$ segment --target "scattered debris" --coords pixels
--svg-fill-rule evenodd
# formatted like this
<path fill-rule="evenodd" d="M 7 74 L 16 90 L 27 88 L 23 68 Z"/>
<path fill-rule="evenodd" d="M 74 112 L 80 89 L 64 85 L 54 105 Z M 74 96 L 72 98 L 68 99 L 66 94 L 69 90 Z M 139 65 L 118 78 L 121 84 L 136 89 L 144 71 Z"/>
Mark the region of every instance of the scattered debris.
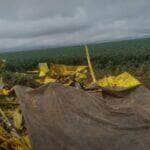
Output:
<path fill-rule="evenodd" d="M 128 73 L 126 72 L 123 73 L 117 76 L 112 76 L 106 77 L 102 79 L 99 80 L 98 83 L 101 87 L 108 87 L 117 88 L 115 87 L 124 88 L 131 88 L 136 87 L 140 85 L 141 85 L 140 81 L 139 81 L 134 77 Z"/>
<path fill-rule="evenodd" d="M 46 75 L 49 71 L 49 69 L 47 63 L 39 63 L 39 77 L 41 77 L 46 76 Z"/>
<path fill-rule="evenodd" d="M 4 86 L 5 86 L 3 80 L 1 76 L 0 79 L 0 94 L 1 96 L 5 96 L 9 95 L 9 90 L 5 89 Z"/>
<path fill-rule="evenodd" d="M 18 134 L 17 130 L 15 129 L 2 109 L 0 109 L 0 116 L 1 120 L 0 129 L 0 149 L 7 150 L 29 150 L 33 149 L 31 147 L 30 141 L 28 140 L 29 138 L 27 134 Z"/>
<path fill-rule="evenodd" d="M 57 64 L 51 64 L 50 67 L 45 63 L 39 63 L 39 70 L 29 71 L 25 73 L 14 73 L 15 77 L 8 73 L 8 75 L 3 82 L 2 76 L 0 79 L 0 149 L 7 150 L 29 150 L 33 149 L 46 150 L 52 149 L 54 150 L 67 149 L 72 150 L 85 149 L 90 150 L 92 149 L 97 150 L 101 149 L 103 150 L 110 149 L 114 150 L 119 149 L 125 150 L 140 149 L 147 150 L 150 146 L 149 140 L 150 138 L 150 91 L 143 87 L 141 82 L 129 73 L 125 72 L 117 76 L 110 76 L 97 80 L 94 72 L 89 53 L 88 47 L 86 45 L 85 50 L 88 62 L 88 66 L 72 66 Z M 0 69 L 5 68 L 5 60 L 0 60 Z M 18 86 L 12 87 L 17 84 L 29 86 Z"/>
<path fill-rule="evenodd" d="M 84 80 L 88 78 L 87 77 L 88 67 L 86 66 L 69 66 L 65 65 L 51 64 L 50 69 L 48 67 L 47 63 L 40 63 L 39 66 L 39 76 L 40 78 L 36 80 L 38 82 L 42 84 L 53 83 L 60 83 L 68 85 L 71 85 L 75 83 L 75 82 L 82 83 L 83 83 Z"/>

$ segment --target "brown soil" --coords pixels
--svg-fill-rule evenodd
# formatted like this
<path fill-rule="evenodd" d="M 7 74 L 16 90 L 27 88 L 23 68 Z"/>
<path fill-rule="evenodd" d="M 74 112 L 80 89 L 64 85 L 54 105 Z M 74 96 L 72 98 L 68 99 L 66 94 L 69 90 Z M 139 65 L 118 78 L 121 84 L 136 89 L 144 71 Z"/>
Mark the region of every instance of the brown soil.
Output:
<path fill-rule="evenodd" d="M 84 149 L 89 150 L 135 150 L 149 150 L 150 144 L 150 91 L 143 87 L 139 87 L 130 92 L 122 98 L 117 98 L 110 96 L 105 96 L 105 98 L 102 98 L 99 93 L 88 92 L 70 87 L 66 87 L 60 84 L 49 84 L 51 85 L 46 85 L 34 90 L 26 87 L 18 86 L 14 87 L 18 96 L 31 140 L 33 149 L 43 150 L 80 150 Z"/>

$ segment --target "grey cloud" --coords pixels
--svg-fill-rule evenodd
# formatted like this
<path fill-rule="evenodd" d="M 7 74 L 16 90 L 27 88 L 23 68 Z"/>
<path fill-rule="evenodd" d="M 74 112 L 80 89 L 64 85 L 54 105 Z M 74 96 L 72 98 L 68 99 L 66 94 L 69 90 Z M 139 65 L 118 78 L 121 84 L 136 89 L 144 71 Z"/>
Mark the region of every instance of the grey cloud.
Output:
<path fill-rule="evenodd" d="M 120 39 L 124 39 L 141 37 L 150 35 L 150 26 L 149 28 L 150 21 L 149 17 L 150 11 L 150 0 L 74 0 L 24 0 L 0 0 L 0 52 L 6 50 L 26 49 L 39 47 L 60 46 L 72 44 L 79 44 L 81 43 L 110 41 Z"/>

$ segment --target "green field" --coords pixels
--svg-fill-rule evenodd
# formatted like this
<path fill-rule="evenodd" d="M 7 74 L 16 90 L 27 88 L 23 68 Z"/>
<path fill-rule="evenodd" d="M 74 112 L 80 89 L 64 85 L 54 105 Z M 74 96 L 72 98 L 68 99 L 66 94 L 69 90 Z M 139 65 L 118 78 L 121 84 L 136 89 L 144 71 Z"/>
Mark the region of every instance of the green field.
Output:
<path fill-rule="evenodd" d="M 95 70 L 98 72 L 103 70 L 104 71 L 112 72 L 117 70 L 121 71 L 134 69 L 141 68 L 146 70 L 150 64 L 150 38 L 147 38 L 143 39 L 133 40 L 114 42 L 99 44 L 93 44 L 89 45 L 90 52 L 91 56 L 91 59 L 94 65 Z M 16 71 L 20 72 L 33 69 L 33 68 L 37 67 L 38 63 L 41 62 L 56 63 L 73 65 L 82 64 L 87 64 L 84 50 L 84 46 L 71 46 L 73 47 L 54 48 L 39 50 L 14 52 L 8 53 L 2 53 L 0 54 L 0 58 L 6 59 L 7 63 L 6 68 L 9 71 Z"/>

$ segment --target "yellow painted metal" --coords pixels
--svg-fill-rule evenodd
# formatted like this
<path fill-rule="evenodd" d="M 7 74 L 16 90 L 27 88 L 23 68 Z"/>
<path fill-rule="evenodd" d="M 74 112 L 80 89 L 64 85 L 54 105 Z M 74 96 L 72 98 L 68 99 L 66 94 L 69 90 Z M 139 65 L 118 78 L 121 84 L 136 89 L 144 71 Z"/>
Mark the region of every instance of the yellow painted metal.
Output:
<path fill-rule="evenodd" d="M 32 149 L 31 146 L 30 142 L 28 137 L 24 135 L 23 136 L 19 135 L 15 129 L 13 127 L 9 120 L 4 111 L 0 108 L 0 114 L 2 121 L 5 125 L 10 131 L 8 132 L 4 129 L 2 125 L 0 125 L 0 142 L 1 140 L 0 146 L 0 150 L 1 148 L 3 149 L 7 149 L 22 150 L 30 150 Z"/>
<path fill-rule="evenodd" d="M 125 72 L 117 76 L 104 77 L 106 78 L 101 79 L 98 81 L 98 85 L 102 87 L 115 87 L 126 88 L 130 88 L 135 87 L 141 85 L 140 81 L 137 80 L 137 79 L 127 72 Z"/>
<path fill-rule="evenodd" d="M 15 128 L 18 129 L 22 129 L 22 127 L 23 117 L 19 109 L 16 109 L 13 114 L 13 123 Z"/>
<path fill-rule="evenodd" d="M 46 77 L 45 78 L 43 82 L 44 84 L 51 83 L 55 83 L 56 81 L 57 80 L 48 76 Z"/>
<path fill-rule="evenodd" d="M 87 66 L 71 66 L 65 65 L 55 64 L 51 64 L 50 68 L 51 76 L 58 76 L 56 75 L 61 76 L 68 76 L 75 75 L 79 73 L 83 73 L 87 71 Z"/>
<path fill-rule="evenodd" d="M 90 73 L 92 77 L 93 83 L 97 83 L 97 82 L 94 72 L 90 58 L 89 51 L 87 46 L 85 46 L 86 55 L 87 59 L 90 72 Z"/>
<path fill-rule="evenodd" d="M 47 63 L 39 63 L 39 77 L 43 77 L 47 75 L 46 74 L 50 71 L 48 67 Z"/>
<path fill-rule="evenodd" d="M 6 96 L 9 95 L 9 90 L 4 89 L 0 89 L 0 95 Z"/>
<path fill-rule="evenodd" d="M 5 89 L 4 87 L 4 83 L 2 77 L 0 77 L 0 95 L 4 95 L 5 96 L 9 95 L 9 90 Z"/>
<path fill-rule="evenodd" d="M 8 119 L 4 112 L 3 112 L 1 108 L 0 109 L 0 117 L 1 115 L 3 122 L 7 125 L 5 126 L 11 127 L 11 124 Z"/>
<path fill-rule="evenodd" d="M 47 64 L 40 63 L 39 65 L 39 69 L 40 75 L 38 76 L 42 78 L 35 80 L 38 82 L 42 84 L 52 83 L 59 82 L 64 82 L 64 84 L 70 85 L 70 84 L 75 81 L 74 80 L 78 82 L 82 82 L 83 80 L 87 78 L 88 67 L 86 66 L 73 66 L 67 65 L 55 64 L 51 64 L 50 69 L 51 70 L 46 69 L 48 68 Z M 49 71 L 49 75 L 48 73 Z"/>

